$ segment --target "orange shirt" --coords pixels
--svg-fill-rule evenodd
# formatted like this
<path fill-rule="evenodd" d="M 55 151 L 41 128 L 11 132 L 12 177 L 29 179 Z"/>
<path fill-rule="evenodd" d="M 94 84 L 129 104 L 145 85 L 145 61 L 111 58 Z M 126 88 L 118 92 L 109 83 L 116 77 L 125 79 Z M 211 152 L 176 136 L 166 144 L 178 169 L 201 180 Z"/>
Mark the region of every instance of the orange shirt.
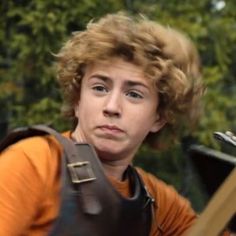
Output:
<path fill-rule="evenodd" d="M 50 136 L 45 137 L 35 137 L 22 140 L 11 146 L 1 154 L 0 159 L 0 236 L 17 236 L 21 235 L 28 236 L 43 236 L 47 234 L 58 214 L 60 202 L 59 196 L 60 188 L 60 161 L 62 149 L 55 139 Z M 183 235 L 186 230 L 192 225 L 196 218 L 195 214 L 190 206 L 188 201 L 181 197 L 174 189 L 150 174 L 138 168 L 138 171 L 142 177 L 149 192 L 155 200 L 155 217 L 153 220 L 152 230 L 150 235 L 155 236 L 160 235 L 160 229 L 163 233 L 163 236 L 173 235 L 174 236 Z M 125 181 L 121 182 L 109 177 L 109 179 L 115 188 L 124 196 L 129 196 L 129 182 Z"/>

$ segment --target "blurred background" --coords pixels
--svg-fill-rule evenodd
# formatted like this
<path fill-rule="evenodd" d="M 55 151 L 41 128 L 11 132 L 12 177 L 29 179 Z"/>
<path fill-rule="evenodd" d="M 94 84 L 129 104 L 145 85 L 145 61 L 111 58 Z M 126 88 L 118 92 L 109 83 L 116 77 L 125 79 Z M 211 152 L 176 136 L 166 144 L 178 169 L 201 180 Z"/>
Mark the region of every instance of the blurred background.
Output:
<path fill-rule="evenodd" d="M 63 44 L 73 32 L 83 30 L 87 22 L 109 13 L 125 10 L 133 14 L 142 13 L 152 20 L 174 27 L 186 33 L 197 45 L 202 61 L 204 82 L 207 87 L 207 92 L 204 98 L 205 110 L 199 126 L 195 133 L 190 134 L 175 145 L 162 153 L 143 146 L 138 154 L 136 164 L 140 165 L 168 183 L 174 185 L 179 192 L 190 200 L 197 211 L 202 210 L 206 202 L 204 194 L 200 189 L 185 152 L 186 146 L 192 140 L 215 149 L 222 149 L 213 138 L 212 133 L 216 131 L 236 130 L 236 7 L 235 0 L 180 0 L 82 0 L 0 0 L 0 138 L 4 137 L 7 132 L 15 127 L 39 123 L 50 123 L 60 131 L 68 129 L 69 123 L 60 117 L 61 95 L 55 77 L 53 53 L 57 53 Z M 227 148 L 228 153 L 233 151 Z"/>

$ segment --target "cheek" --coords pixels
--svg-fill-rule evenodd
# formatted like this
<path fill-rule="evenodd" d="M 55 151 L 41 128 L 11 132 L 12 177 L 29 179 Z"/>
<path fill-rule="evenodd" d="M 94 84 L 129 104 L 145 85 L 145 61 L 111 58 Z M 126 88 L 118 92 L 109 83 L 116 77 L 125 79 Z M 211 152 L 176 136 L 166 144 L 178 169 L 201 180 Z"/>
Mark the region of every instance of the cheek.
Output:
<path fill-rule="evenodd" d="M 132 116 L 132 118 L 129 123 L 130 130 L 131 129 L 132 129 L 134 133 L 141 134 L 146 134 L 150 131 L 152 126 L 155 121 L 155 119 L 154 115 L 149 115 L 144 112 L 146 111 L 143 111 L 138 114 Z"/>
<path fill-rule="evenodd" d="M 99 113 L 99 106 L 97 102 L 93 101 L 90 99 L 81 99 L 79 103 L 77 104 L 76 109 L 75 108 L 77 118 L 85 120 L 84 121 L 84 122 L 90 120 L 94 118 L 96 118 Z"/>
<path fill-rule="evenodd" d="M 142 127 L 142 125 L 149 124 L 153 123 L 155 120 L 157 115 L 156 111 L 156 107 L 152 106 L 153 107 L 149 107 L 144 105 L 137 110 L 134 109 L 132 113 L 132 120 L 137 123 Z"/>

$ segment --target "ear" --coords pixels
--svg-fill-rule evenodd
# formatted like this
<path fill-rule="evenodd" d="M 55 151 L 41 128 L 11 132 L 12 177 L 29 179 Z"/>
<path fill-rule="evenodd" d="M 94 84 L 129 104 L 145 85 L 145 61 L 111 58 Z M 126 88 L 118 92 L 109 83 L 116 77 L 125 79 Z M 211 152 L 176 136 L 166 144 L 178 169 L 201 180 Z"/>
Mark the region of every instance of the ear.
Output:
<path fill-rule="evenodd" d="M 159 130 L 163 128 L 166 123 L 166 120 L 163 118 L 158 114 L 157 113 L 156 119 L 151 127 L 150 132 L 154 133 L 159 131 Z"/>

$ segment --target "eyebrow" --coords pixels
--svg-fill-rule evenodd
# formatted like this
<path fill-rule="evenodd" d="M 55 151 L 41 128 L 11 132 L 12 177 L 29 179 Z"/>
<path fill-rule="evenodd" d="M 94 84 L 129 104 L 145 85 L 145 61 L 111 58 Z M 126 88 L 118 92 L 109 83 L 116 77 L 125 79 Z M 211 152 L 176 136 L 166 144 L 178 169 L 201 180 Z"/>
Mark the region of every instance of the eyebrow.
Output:
<path fill-rule="evenodd" d="M 127 82 L 126 80 L 127 85 L 131 87 L 134 86 L 140 86 L 144 87 L 149 90 L 150 88 L 145 84 L 141 82 L 128 80 Z"/>
<path fill-rule="evenodd" d="M 105 82 L 109 81 L 110 80 L 111 80 L 109 76 L 98 74 L 92 74 L 92 77 L 91 75 L 90 79 L 97 78 Z"/>
<path fill-rule="evenodd" d="M 137 81 L 128 80 L 124 82 L 126 83 L 125 84 L 130 87 L 139 86 L 141 86 L 149 90 L 151 89 L 145 84 L 141 82 Z M 105 82 L 107 82 L 111 81 L 111 78 L 109 76 L 98 74 L 94 74 L 89 78 L 93 79 L 91 78 L 97 78 Z"/>

